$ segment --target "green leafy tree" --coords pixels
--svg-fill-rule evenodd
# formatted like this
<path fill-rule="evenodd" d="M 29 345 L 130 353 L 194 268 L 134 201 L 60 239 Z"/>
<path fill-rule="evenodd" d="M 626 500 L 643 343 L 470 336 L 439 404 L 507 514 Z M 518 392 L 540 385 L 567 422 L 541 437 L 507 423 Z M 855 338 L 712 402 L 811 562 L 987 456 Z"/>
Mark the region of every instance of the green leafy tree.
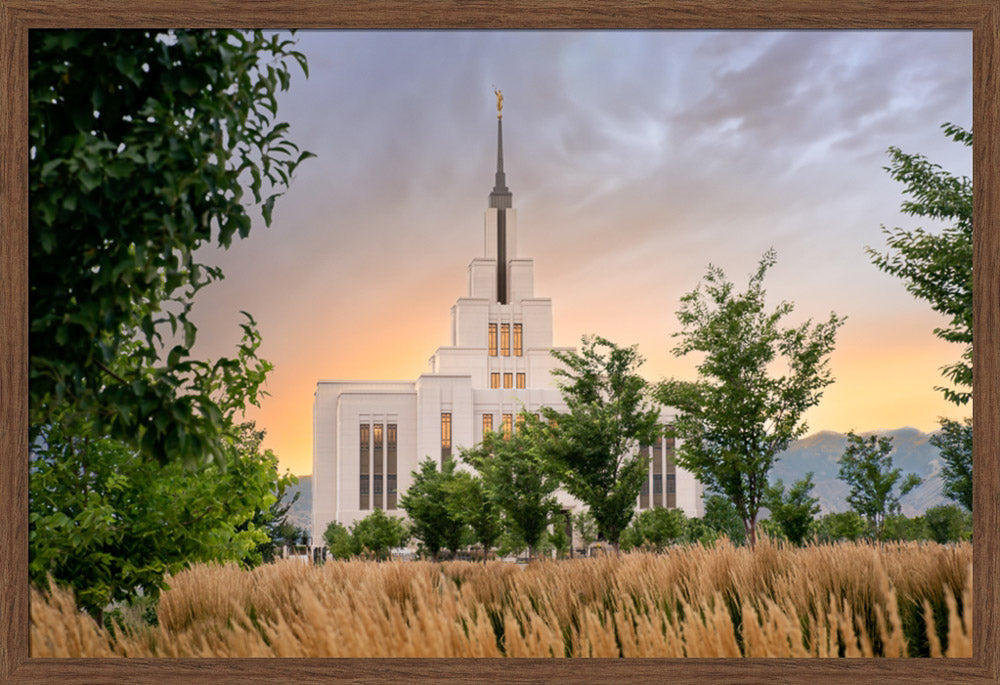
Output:
<path fill-rule="evenodd" d="M 964 405 L 971 398 L 972 376 L 972 350 L 973 284 L 972 261 L 973 200 L 971 178 L 953 175 L 920 155 L 904 153 L 898 148 L 890 147 L 891 163 L 886 169 L 894 180 L 904 184 L 904 194 L 912 198 L 903 202 L 901 211 L 905 214 L 948 223 L 939 234 L 923 229 L 882 228 L 889 249 L 883 253 L 869 247 L 866 251 L 873 262 L 880 270 L 902 279 L 911 295 L 930 303 L 933 309 L 948 318 L 949 325 L 933 329 L 940 339 L 964 345 L 960 361 L 943 368 L 943 373 L 956 387 L 938 387 L 951 402 Z M 972 133 L 948 123 L 944 128 L 947 135 L 963 145 L 972 146 Z"/>
<path fill-rule="evenodd" d="M 436 560 L 442 549 L 449 549 L 454 556 L 471 534 L 465 521 L 454 506 L 449 507 L 448 498 L 449 490 L 456 477 L 456 462 L 452 459 L 445 459 L 440 471 L 436 462 L 429 457 L 420 463 L 418 471 L 411 472 L 412 484 L 399 501 L 400 507 L 405 510 L 411 522 L 411 534 L 422 542 L 424 547 Z"/>
<path fill-rule="evenodd" d="M 726 535 L 733 544 L 744 544 L 746 540 L 746 529 L 735 505 L 726 497 L 716 493 L 705 496 L 703 522 L 718 535 Z"/>
<path fill-rule="evenodd" d="M 918 541 L 928 539 L 929 534 L 924 516 L 910 517 L 900 514 L 886 516 L 883 526 L 883 540 Z"/>
<path fill-rule="evenodd" d="M 288 529 L 299 530 L 287 522 L 287 514 L 292 505 L 298 500 L 300 493 L 296 492 L 294 496 L 286 501 L 285 494 L 290 487 L 298 483 L 298 478 L 290 473 L 286 473 L 276 480 L 272 489 L 273 499 L 268 506 L 258 505 L 251 520 L 242 524 L 243 528 L 255 527 L 264 530 L 268 539 L 261 543 L 256 550 L 265 564 L 275 561 L 277 548 L 285 544 L 289 533 Z M 237 444 L 241 457 L 237 464 L 254 463 L 255 456 L 261 453 L 262 443 L 266 435 L 266 431 L 256 429 L 256 423 L 251 421 L 240 424 Z M 270 449 L 262 452 L 270 462 L 277 465 L 278 459 Z"/>
<path fill-rule="evenodd" d="M 218 268 L 196 262 L 197 249 L 213 244 L 228 248 L 235 236 L 246 237 L 251 229 L 250 208 L 257 207 L 268 225 L 274 203 L 304 157 L 287 137 L 288 125 L 277 119 L 277 93 L 290 87 L 290 64 L 307 62 L 286 37 L 255 31 L 60 30 L 32 32 L 29 42 L 29 336 L 29 415 L 30 445 L 59 418 L 65 436 L 111 438 L 160 463 L 177 458 L 191 465 L 208 459 L 225 463 L 231 425 L 218 390 L 244 385 L 243 400 L 256 405 L 259 386 L 270 365 L 257 359 L 203 361 L 191 356 L 197 330 L 189 315 L 196 292 L 224 276 Z"/>
<path fill-rule="evenodd" d="M 278 526 L 277 531 L 278 535 L 277 540 L 279 545 L 289 547 L 294 553 L 296 545 L 307 544 L 302 541 L 308 540 L 309 535 L 307 529 L 302 527 L 297 526 L 287 520 Z"/>
<path fill-rule="evenodd" d="M 845 512 L 837 512 L 829 513 L 820 518 L 817 524 L 817 536 L 820 542 L 827 543 L 846 541 L 855 541 L 867 535 L 869 530 L 869 523 L 854 510 Z"/>
<path fill-rule="evenodd" d="M 867 519 L 876 538 L 882 540 L 884 518 L 888 515 L 898 514 L 900 509 L 899 499 L 921 484 L 922 478 L 910 473 L 904 480 L 900 468 L 893 468 L 892 451 L 892 438 L 873 435 L 866 437 L 857 435 L 852 431 L 847 434 L 847 445 L 841 458 L 838 475 L 850 488 L 847 501 L 854 511 Z M 898 493 L 895 487 L 899 484 Z"/>
<path fill-rule="evenodd" d="M 556 351 L 551 352 L 566 368 L 556 368 L 553 373 L 569 412 L 563 413 L 547 407 L 541 412 L 550 423 L 543 445 L 545 460 L 552 463 L 567 491 L 587 505 L 602 537 L 617 548 L 620 536 L 632 518 L 641 484 L 647 473 L 648 460 L 638 454 L 638 446 L 651 443 L 659 437 L 659 410 L 649 401 L 647 384 L 637 372 L 643 361 L 635 346 L 623 348 L 601 337 L 583 337 L 581 353 Z"/>
<path fill-rule="evenodd" d="M 972 532 L 972 522 L 970 513 L 953 504 L 947 504 L 930 508 L 925 512 L 924 519 L 926 530 L 929 538 L 941 544 L 970 539 Z"/>
<path fill-rule="evenodd" d="M 109 601 L 133 602 L 140 592 L 153 601 L 164 586 L 164 576 L 199 561 L 236 561 L 248 567 L 262 562 L 261 547 L 273 544 L 267 527 L 256 522 L 276 499 L 276 488 L 290 483 L 291 475 L 280 476 L 274 454 L 259 451 L 259 433 L 248 423 L 239 430 L 245 441 L 228 446 L 224 463 L 203 465 L 193 470 L 175 461 L 163 465 L 139 459 L 133 448 L 111 438 L 96 438 L 65 434 L 58 421 L 42 430 L 29 459 L 29 572 L 33 584 L 46 587 L 48 576 L 75 589 L 80 605 L 99 618 Z"/>
<path fill-rule="evenodd" d="M 706 523 L 703 517 L 695 517 L 693 518 L 688 518 L 685 523 L 685 542 L 692 544 L 700 544 L 706 546 L 713 544 L 719 538 L 719 533 L 713 528 Z M 742 535 L 742 523 L 737 519 L 740 534 Z"/>
<path fill-rule="evenodd" d="M 793 310 L 793 304 L 783 301 L 772 312 L 765 309 L 764 275 L 777 259 L 772 248 L 764 254 L 744 293 L 737 293 L 721 269 L 710 265 L 701 285 L 683 297 L 677 314 L 682 330 L 674 335 L 682 341 L 672 352 L 679 357 L 696 351 L 705 355 L 698 367 L 698 382 L 668 380 L 659 385 L 658 398 L 662 404 L 678 409 L 672 431 L 683 440 L 675 455 L 675 463 L 693 472 L 708 489 L 724 494 L 736 506 L 751 546 L 755 544 L 758 512 L 763 504 L 770 469 L 792 441 L 803 435 L 808 426 L 800 419 L 805 411 L 819 402 L 822 389 L 834 381 L 828 368 L 828 357 L 834 347 L 836 331 L 845 320 L 832 313 L 827 321 L 814 325 L 809 321 L 795 327 L 783 328 L 779 322 Z M 771 375 L 776 362 L 786 371 L 781 375 Z"/>
<path fill-rule="evenodd" d="M 941 419 L 941 431 L 930 438 L 929 442 L 940 450 L 940 456 L 944 464 L 941 474 L 943 482 L 943 494 L 972 512 L 973 492 L 972 467 L 973 463 L 972 446 L 972 419 L 967 419 L 962 423 L 948 419 Z"/>
<path fill-rule="evenodd" d="M 952 387 L 937 387 L 947 399 L 958 405 L 967 405 L 972 393 L 973 289 L 973 199 L 971 178 L 952 174 L 920 155 L 908 154 L 893 146 L 889 151 L 892 163 L 886 169 L 895 180 L 905 185 L 904 194 L 912 198 L 903 202 L 901 209 L 906 214 L 946 223 L 941 232 L 932 232 L 924 228 L 908 229 L 882 227 L 888 249 L 883 253 L 867 247 L 867 254 L 878 268 L 903 280 L 908 291 L 917 298 L 929 302 L 933 310 L 947 317 L 948 325 L 933 329 L 938 338 L 964 346 L 959 361 L 941 368 L 943 375 L 952 382 Z M 962 423 L 942 417 L 940 434 L 933 437 L 930 442 L 940 449 L 946 466 L 942 473 L 945 495 L 972 510 L 972 421 L 968 418 Z M 972 133 L 952 124 L 945 124 L 945 134 L 962 145 L 972 146 Z"/>
<path fill-rule="evenodd" d="M 489 552 L 497 543 L 503 532 L 502 512 L 492 492 L 487 489 L 482 479 L 463 471 L 456 471 L 455 478 L 444 486 L 446 507 L 456 519 L 464 521 L 469 527 L 476 542 L 482 547 L 484 564 L 486 562 Z"/>
<path fill-rule="evenodd" d="M 809 472 L 804 479 L 798 481 L 786 491 L 781 479 L 776 480 L 766 491 L 764 503 L 770 512 L 772 522 L 777 526 L 788 541 L 796 545 L 802 545 L 809 536 L 814 525 L 815 516 L 820 512 L 819 500 L 811 495 L 814 485 L 812 481 L 813 473 Z"/>
<path fill-rule="evenodd" d="M 521 427 L 512 435 L 487 431 L 481 444 L 474 448 L 461 450 L 461 459 L 478 471 L 484 488 L 503 514 L 503 521 L 517 539 L 522 540 L 529 549 L 529 556 L 536 552 L 559 505 L 553 494 L 560 484 L 548 468 L 539 447 L 545 428 L 533 415 L 522 413 Z"/>
<path fill-rule="evenodd" d="M 358 541 L 344 525 L 336 521 L 331 521 L 328 525 L 323 534 L 323 539 L 331 556 L 335 559 L 345 560 L 360 555 L 362 551 Z"/>
<path fill-rule="evenodd" d="M 636 515 L 622 537 L 622 546 L 626 549 L 637 547 L 647 547 L 659 552 L 668 546 L 684 539 L 687 530 L 686 517 L 683 511 L 679 509 L 670 509 L 662 507 L 655 507 L 641 512 Z"/>
<path fill-rule="evenodd" d="M 363 553 L 371 554 L 378 561 L 388 560 L 392 549 L 402 547 L 408 542 L 410 535 L 404 522 L 401 518 L 387 515 L 382 509 L 375 509 L 372 513 L 354 523 L 351 529 L 351 534 L 354 539 L 356 547 Z"/>
<path fill-rule="evenodd" d="M 570 519 L 566 513 L 560 512 L 555 514 L 552 518 L 551 530 L 547 534 L 547 540 L 554 550 L 559 558 L 566 556 L 569 552 L 571 547 L 571 535 L 568 529 L 570 525 Z"/>
<path fill-rule="evenodd" d="M 588 510 L 582 509 L 571 516 L 574 531 L 579 537 L 585 550 L 589 553 L 590 546 L 598 539 L 598 534 L 596 522 Z"/>

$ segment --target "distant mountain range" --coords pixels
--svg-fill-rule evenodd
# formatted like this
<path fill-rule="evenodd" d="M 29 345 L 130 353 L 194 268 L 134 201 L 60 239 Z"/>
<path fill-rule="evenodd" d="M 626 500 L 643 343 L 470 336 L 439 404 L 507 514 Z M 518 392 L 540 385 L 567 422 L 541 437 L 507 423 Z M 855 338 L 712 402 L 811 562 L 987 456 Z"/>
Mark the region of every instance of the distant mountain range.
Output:
<path fill-rule="evenodd" d="M 839 469 L 838 461 L 846 448 L 847 434 L 828 431 L 822 431 L 797 441 L 787 450 L 781 454 L 771 474 L 771 480 L 781 478 L 786 488 L 812 470 L 814 486 L 813 495 L 819 499 L 822 514 L 849 510 L 846 500 L 849 487 L 837 477 Z M 894 449 L 891 454 L 894 468 L 902 468 L 904 479 L 907 473 L 916 473 L 925 482 L 900 500 L 902 513 L 908 516 L 921 515 L 926 509 L 951 502 L 941 494 L 943 485 L 940 474 L 942 466 L 938 450 L 929 441 L 933 434 L 924 433 L 914 428 L 906 427 L 889 431 L 876 431 L 880 436 L 891 437 Z M 867 437 L 874 432 L 861 433 Z"/>
<path fill-rule="evenodd" d="M 786 488 L 812 470 L 814 486 L 813 495 L 819 499 L 822 514 L 849 510 L 846 500 L 848 486 L 838 479 L 838 461 L 846 448 L 847 434 L 828 431 L 822 431 L 796 441 L 790 448 L 781 454 L 771 474 L 771 480 L 781 478 Z M 928 442 L 932 434 L 924 433 L 914 428 L 906 427 L 889 431 L 878 431 L 879 435 L 891 437 L 894 450 L 891 454 L 895 468 L 902 468 L 904 476 L 912 472 L 923 478 L 924 483 L 901 500 L 902 513 L 908 516 L 920 515 L 929 508 L 951 502 L 942 495 L 941 464 L 938 450 Z M 295 525 L 309 530 L 311 526 L 312 494 L 311 475 L 298 476 L 299 482 L 286 493 L 286 501 L 300 491 L 300 497 L 289 510 L 289 520 Z"/>
<path fill-rule="evenodd" d="M 291 487 L 285 493 L 283 500 L 287 502 L 293 498 L 296 492 L 300 493 L 299 499 L 292 504 L 287 514 L 288 521 L 298 527 L 311 531 L 312 501 L 312 475 L 299 475 L 298 484 Z"/>

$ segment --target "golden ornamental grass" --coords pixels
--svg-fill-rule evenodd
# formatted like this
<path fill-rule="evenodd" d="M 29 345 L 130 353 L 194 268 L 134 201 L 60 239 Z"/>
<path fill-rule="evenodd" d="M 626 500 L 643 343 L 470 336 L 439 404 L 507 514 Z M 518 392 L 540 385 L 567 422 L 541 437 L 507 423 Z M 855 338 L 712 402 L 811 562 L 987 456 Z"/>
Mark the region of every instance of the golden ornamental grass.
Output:
<path fill-rule="evenodd" d="M 932 543 L 891 543 L 880 547 L 859 542 L 791 548 L 763 540 L 754 551 L 723 541 L 713 547 L 679 547 L 660 555 L 642 553 L 534 563 L 524 567 L 498 562 L 332 562 L 318 566 L 288 560 L 246 571 L 231 565 L 200 565 L 171 577 L 157 609 L 158 626 L 131 625 L 107 631 L 76 608 L 71 592 L 58 588 L 46 593 L 32 589 L 31 656 L 36 657 L 120 656 L 209 657 L 772 657 L 971 656 L 971 545 L 943 546 Z"/>

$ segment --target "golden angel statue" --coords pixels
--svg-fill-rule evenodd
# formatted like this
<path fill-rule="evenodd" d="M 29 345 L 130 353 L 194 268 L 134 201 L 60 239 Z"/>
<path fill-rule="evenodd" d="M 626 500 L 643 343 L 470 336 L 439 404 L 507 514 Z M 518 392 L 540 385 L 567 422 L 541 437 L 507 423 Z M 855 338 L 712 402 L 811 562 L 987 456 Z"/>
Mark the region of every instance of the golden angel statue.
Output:
<path fill-rule="evenodd" d="M 498 89 L 494 88 L 494 93 L 497 98 L 497 102 L 498 118 L 502 118 L 503 98 L 502 92 Z"/>

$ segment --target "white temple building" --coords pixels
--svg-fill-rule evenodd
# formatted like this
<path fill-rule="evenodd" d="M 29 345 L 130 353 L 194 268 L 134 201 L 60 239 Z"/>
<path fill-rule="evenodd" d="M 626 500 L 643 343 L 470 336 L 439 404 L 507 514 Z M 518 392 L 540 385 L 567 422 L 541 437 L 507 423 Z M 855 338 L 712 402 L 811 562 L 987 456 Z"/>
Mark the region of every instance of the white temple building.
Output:
<path fill-rule="evenodd" d="M 398 504 L 420 462 L 429 457 L 439 460 L 458 456 L 458 447 L 472 447 L 481 441 L 485 431 L 516 431 L 516 417 L 522 410 L 537 413 L 541 406 L 567 410 L 550 372 L 559 364 L 550 351 L 573 349 L 553 346 L 552 301 L 534 294 L 534 259 L 517 255 L 518 222 L 503 168 L 501 100 L 498 104 L 497 169 L 484 220 L 482 256 L 472 258 L 468 268 L 468 291 L 451 306 L 451 342 L 431 355 L 428 370 L 413 381 L 319 380 L 315 393 L 313 422 L 312 545 L 323 545 L 322 534 L 331 520 L 348 526 L 379 508 L 399 516 L 406 516 Z M 673 440 L 663 439 L 659 444 L 641 448 L 650 458 L 649 477 L 638 498 L 638 509 L 660 506 L 681 508 L 689 516 L 702 516 L 702 487 L 692 474 L 672 464 Z M 575 511 L 582 505 L 562 492 L 558 498 L 567 510 Z M 661 419 L 668 424 L 672 416 L 663 409 Z M 599 320 L 592 327 L 600 331 Z"/>

